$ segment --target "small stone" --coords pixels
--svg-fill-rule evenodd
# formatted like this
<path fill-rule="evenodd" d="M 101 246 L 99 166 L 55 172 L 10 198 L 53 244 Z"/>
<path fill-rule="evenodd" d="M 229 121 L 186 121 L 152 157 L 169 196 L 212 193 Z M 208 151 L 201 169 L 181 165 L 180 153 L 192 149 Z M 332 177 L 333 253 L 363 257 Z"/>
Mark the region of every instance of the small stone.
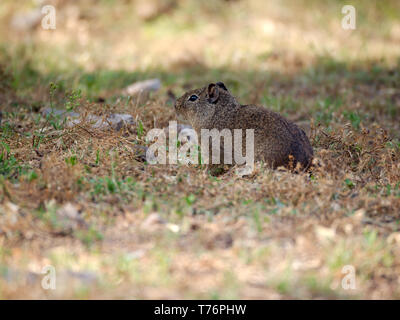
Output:
<path fill-rule="evenodd" d="M 88 120 L 92 123 L 93 123 L 92 127 L 98 129 L 106 129 L 110 127 L 117 131 L 121 130 L 124 126 L 134 125 L 136 123 L 135 122 L 132 116 L 128 114 L 112 114 L 106 117 L 101 117 L 92 115 L 88 116 Z"/>
<path fill-rule="evenodd" d="M 317 237 L 320 241 L 333 240 L 336 234 L 336 232 L 334 228 L 329 228 L 322 226 L 316 226 L 314 230 Z"/>
<path fill-rule="evenodd" d="M 67 117 L 75 118 L 79 117 L 79 113 L 74 112 L 72 111 L 68 111 L 60 109 L 46 108 L 42 111 L 42 115 L 45 116 L 52 114 L 55 116 L 60 116 L 62 120 L 63 119 Z"/>
<path fill-rule="evenodd" d="M 362 209 L 359 209 L 355 211 L 353 217 L 352 215 L 352 219 L 356 222 L 361 222 L 364 217 L 365 217 L 366 213 L 365 209 L 364 208 L 360 208 Z"/>
<path fill-rule="evenodd" d="M 353 225 L 349 223 L 347 223 L 346 225 L 345 223 L 344 230 L 346 234 L 351 234 L 353 231 Z"/>
<path fill-rule="evenodd" d="M 169 222 L 166 226 L 168 230 L 169 228 L 169 230 L 174 233 L 178 233 L 180 231 L 180 227 L 178 225 L 170 223 Z"/>
<path fill-rule="evenodd" d="M 147 231 L 153 231 L 157 229 L 161 226 L 165 224 L 166 222 L 160 215 L 156 213 L 152 213 L 143 221 L 141 225 L 141 229 Z"/>
<path fill-rule="evenodd" d="M 70 203 L 66 203 L 65 205 L 56 211 L 57 220 L 55 226 L 56 231 L 65 234 L 70 234 L 75 230 L 79 228 L 87 229 L 87 224 L 81 216 L 76 206 Z"/>
<path fill-rule="evenodd" d="M 114 113 L 116 114 L 111 114 L 105 117 L 94 115 L 88 115 L 85 120 L 91 123 L 93 128 L 98 129 L 104 129 L 111 128 L 117 131 L 121 130 L 124 126 L 128 126 L 135 125 L 135 121 L 133 117 L 129 114 L 124 114 Z M 76 125 L 81 123 L 80 114 L 76 112 L 49 108 L 45 108 L 42 112 L 43 116 L 47 116 L 52 113 L 55 116 L 59 116 L 61 119 L 68 118 L 70 119 L 66 122 L 66 127 L 72 127 Z"/>
<path fill-rule="evenodd" d="M 17 13 L 12 17 L 11 22 L 10 24 L 13 29 L 21 31 L 27 31 L 33 29 L 37 26 L 38 26 L 42 18 L 42 14 L 40 9 L 35 9 L 28 12 L 21 13 Z"/>
<path fill-rule="evenodd" d="M 125 88 L 124 93 L 128 95 L 135 95 L 140 93 L 154 91 L 158 91 L 161 87 L 161 81 L 158 79 L 148 79 L 150 80 L 146 80 L 134 83 Z"/>
<path fill-rule="evenodd" d="M 107 117 L 107 121 L 110 122 L 112 128 L 117 131 L 121 130 L 122 127 L 126 125 L 135 125 L 135 122 L 132 116 L 128 114 L 111 114 L 111 115 Z"/>

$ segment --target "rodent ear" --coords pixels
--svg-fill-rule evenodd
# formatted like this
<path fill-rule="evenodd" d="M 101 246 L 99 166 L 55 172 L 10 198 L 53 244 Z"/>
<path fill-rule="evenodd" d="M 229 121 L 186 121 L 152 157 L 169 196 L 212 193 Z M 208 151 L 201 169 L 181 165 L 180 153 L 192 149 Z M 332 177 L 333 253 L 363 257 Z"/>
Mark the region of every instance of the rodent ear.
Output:
<path fill-rule="evenodd" d="M 223 82 L 217 82 L 216 84 L 221 88 L 227 91 L 228 91 L 228 90 Z"/>
<path fill-rule="evenodd" d="M 212 103 L 216 103 L 218 101 L 219 95 L 219 90 L 217 85 L 213 83 L 212 83 L 208 85 L 207 91 L 207 95 L 208 101 Z"/>

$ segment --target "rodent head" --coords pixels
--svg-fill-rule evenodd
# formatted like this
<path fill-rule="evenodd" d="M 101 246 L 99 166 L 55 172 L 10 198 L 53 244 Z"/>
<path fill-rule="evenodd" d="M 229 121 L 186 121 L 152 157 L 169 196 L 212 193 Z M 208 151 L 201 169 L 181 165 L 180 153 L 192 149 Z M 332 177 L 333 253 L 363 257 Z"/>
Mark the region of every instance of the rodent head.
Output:
<path fill-rule="evenodd" d="M 221 81 L 216 83 L 210 83 L 208 86 L 190 91 L 186 93 L 176 101 L 175 106 L 176 113 L 185 117 L 189 120 L 203 120 L 209 119 L 220 109 L 233 108 L 240 105 L 239 104 L 234 97 L 229 92 L 225 85 Z"/>

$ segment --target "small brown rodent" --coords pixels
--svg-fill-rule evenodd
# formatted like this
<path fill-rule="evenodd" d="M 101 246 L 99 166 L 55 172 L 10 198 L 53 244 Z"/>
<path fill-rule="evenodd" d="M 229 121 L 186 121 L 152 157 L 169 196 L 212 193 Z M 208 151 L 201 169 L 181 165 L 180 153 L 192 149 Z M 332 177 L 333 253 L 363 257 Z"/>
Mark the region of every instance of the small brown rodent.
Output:
<path fill-rule="evenodd" d="M 275 168 L 279 166 L 291 166 L 295 167 L 298 162 L 304 170 L 310 166 L 313 156 L 313 149 L 304 131 L 295 124 L 280 115 L 265 108 L 254 105 L 241 105 L 234 96 L 230 93 L 222 82 L 208 84 L 208 86 L 187 92 L 177 100 L 175 107 L 176 113 L 185 117 L 192 125 L 199 137 L 201 129 L 215 129 L 220 130 L 227 129 L 231 130 L 236 129 L 254 129 L 254 156 L 256 161 L 260 160 L 266 162 L 270 167 Z"/>

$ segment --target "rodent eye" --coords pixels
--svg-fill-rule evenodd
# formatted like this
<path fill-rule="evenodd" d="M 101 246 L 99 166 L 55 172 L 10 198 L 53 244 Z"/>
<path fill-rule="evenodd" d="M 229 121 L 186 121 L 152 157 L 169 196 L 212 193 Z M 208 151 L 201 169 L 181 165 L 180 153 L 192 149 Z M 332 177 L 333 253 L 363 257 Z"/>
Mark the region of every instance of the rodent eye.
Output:
<path fill-rule="evenodd" d="M 196 95 L 191 95 L 189 99 L 187 100 L 192 101 L 194 101 L 198 99 L 198 96 Z"/>

